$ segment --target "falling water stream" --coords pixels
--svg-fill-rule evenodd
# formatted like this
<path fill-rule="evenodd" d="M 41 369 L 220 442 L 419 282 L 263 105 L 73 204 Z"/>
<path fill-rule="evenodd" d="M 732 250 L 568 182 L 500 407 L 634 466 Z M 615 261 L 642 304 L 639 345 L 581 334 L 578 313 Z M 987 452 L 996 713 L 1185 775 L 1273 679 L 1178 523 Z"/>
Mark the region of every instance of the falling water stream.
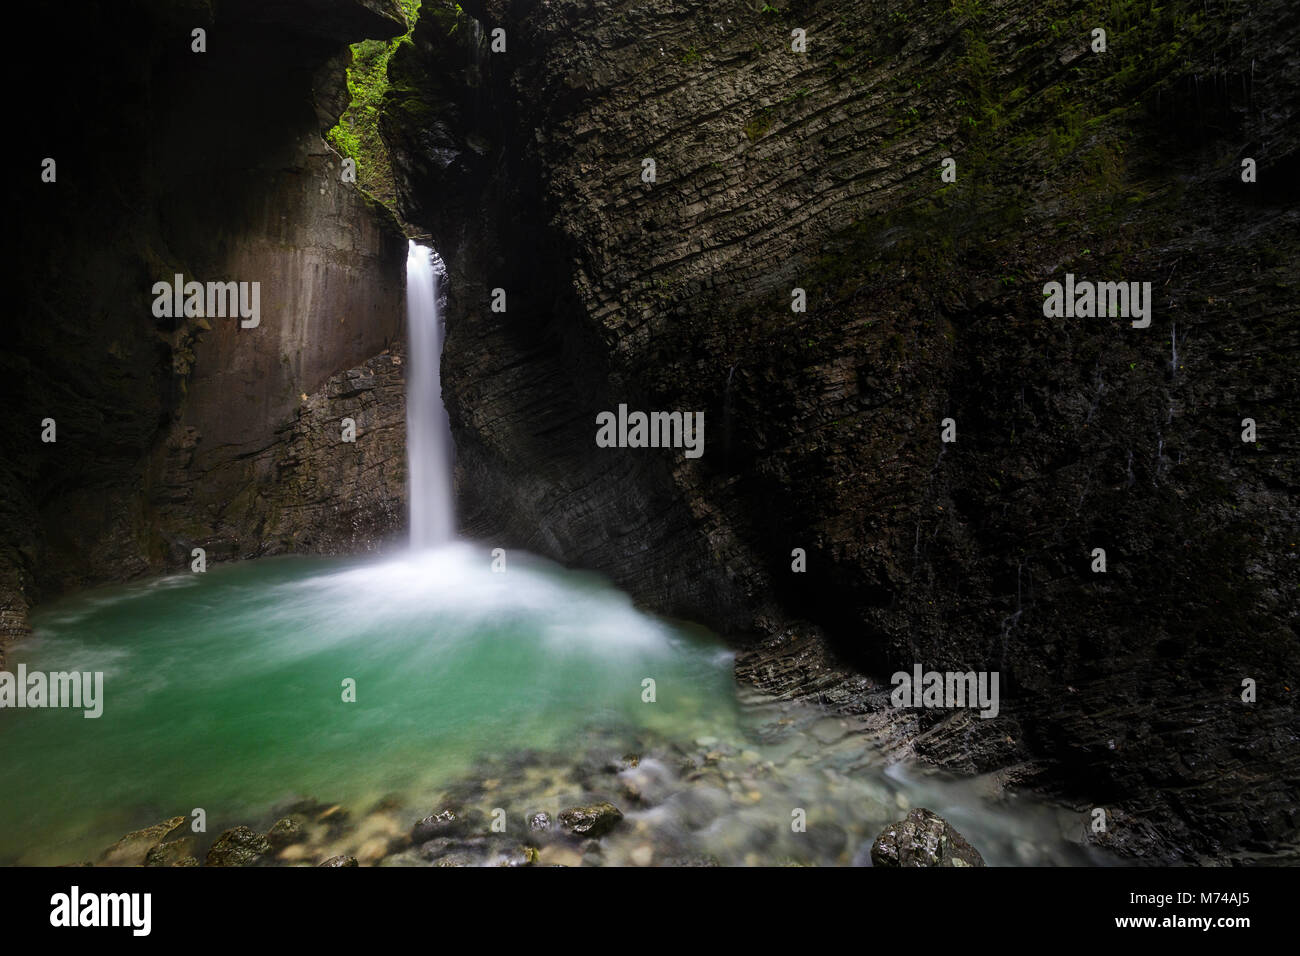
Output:
<path fill-rule="evenodd" d="M 76 594 L 41 606 L 33 615 L 34 636 L 10 650 L 9 669 L 103 672 L 103 716 L 87 720 L 79 710 L 5 710 L 0 720 L 0 863 L 56 864 L 92 861 L 124 833 L 202 808 L 208 829 L 191 837 L 199 860 L 218 833 L 241 824 L 263 832 L 284 815 L 301 822 L 302 839 L 276 852 L 275 863 L 311 864 L 337 854 L 355 855 L 363 865 L 422 865 L 454 863 L 671 864 L 863 863 L 873 836 L 912 807 L 925 806 L 948 818 L 992 864 L 1072 864 L 1104 861 L 1082 846 L 1084 815 L 998 794 L 986 779 L 957 780 L 887 763 L 858 723 L 803 704 L 777 702 L 735 685 L 732 654 L 706 630 L 644 613 L 604 579 L 510 550 L 502 568 L 490 544 L 455 540 L 449 435 L 438 375 L 441 332 L 437 304 L 437 259 L 413 243 L 408 258 L 410 545 L 385 556 L 349 559 L 286 557 L 234 563 Z M 559 827 L 531 830 L 529 817 L 595 801 L 615 803 L 625 818 L 598 842 L 568 838 Z M 452 839 L 412 840 L 413 821 L 452 806 L 466 827 Z M 806 813 L 806 831 L 790 825 L 796 809 Z"/>
<path fill-rule="evenodd" d="M 408 368 L 407 437 L 409 480 L 410 541 L 414 548 L 425 548 L 451 540 L 455 531 L 453 498 L 451 486 L 451 438 L 447 415 L 441 396 L 439 364 L 442 348 L 442 331 L 438 303 L 438 266 L 432 250 L 410 241 L 407 263 Z"/>

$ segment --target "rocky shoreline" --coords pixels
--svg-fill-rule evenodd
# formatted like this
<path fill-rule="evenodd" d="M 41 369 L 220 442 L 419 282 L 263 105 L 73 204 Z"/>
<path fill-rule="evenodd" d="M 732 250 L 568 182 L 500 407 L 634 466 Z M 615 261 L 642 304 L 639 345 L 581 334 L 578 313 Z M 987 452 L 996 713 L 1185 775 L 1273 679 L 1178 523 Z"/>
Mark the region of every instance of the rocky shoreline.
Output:
<path fill-rule="evenodd" d="M 183 816 L 126 835 L 102 856 L 99 866 L 194 867 L 294 866 L 357 867 L 362 865 L 455 867 L 468 866 L 602 866 L 601 837 L 624 820 L 621 811 L 609 802 L 561 810 L 558 827 L 544 811 L 528 817 L 529 835 L 522 840 L 485 833 L 482 820 L 475 814 L 447 807 L 417 822 L 408 836 L 402 834 L 394 816 L 380 809 L 369 813 L 361 827 L 363 842 L 356 855 L 338 854 L 327 856 L 325 845 L 348 831 L 347 815 L 337 805 L 328 807 L 308 802 L 285 808 L 283 816 L 263 835 L 243 825 L 221 832 L 199 862 L 197 841 L 186 833 Z M 943 819 L 921 807 L 883 831 L 871 845 L 869 858 L 854 857 L 880 867 L 984 867 L 982 856 Z M 716 857 L 705 855 L 655 859 L 654 847 L 643 843 L 631 854 L 632 865 L 719 867 Z M 797 860 L 782 860 L 785 865 L 804 865 Z"/>
<path fill-rule="evenodd" d="M 872 721 L 838 718 L 823 709 L 763 698 L 745 704 L 755 719 L 738 737 L 703 736 L 683 743 L 642 730 L 635 735 L 638 752 L 623 752 L 624 736 L 592 729 L 581 753 L 522 751 L 475 761 L 475 772 L 452 781 L 424 803 L 410 794 L 390 794 L 353 806 L 299 798 L 276 805 L 259 817 L 224 823 L 219 831 L 194 833 L 189 817 L 177 816 L 128 834 L 98 857 L 78 865 L 211 866 L 520 866 L 945 865 L 1072 865 L 1116 862 L 1089 840 L 1079 814 L 1055 806 L 1020 802 L 989 777 L 971 789 L 952 789 L 946 780 L 930 786 L 886 772 L 889 756 Z M 968 841 L 950 822 L 914 801 L 955 807 L 973 833 Z"/>

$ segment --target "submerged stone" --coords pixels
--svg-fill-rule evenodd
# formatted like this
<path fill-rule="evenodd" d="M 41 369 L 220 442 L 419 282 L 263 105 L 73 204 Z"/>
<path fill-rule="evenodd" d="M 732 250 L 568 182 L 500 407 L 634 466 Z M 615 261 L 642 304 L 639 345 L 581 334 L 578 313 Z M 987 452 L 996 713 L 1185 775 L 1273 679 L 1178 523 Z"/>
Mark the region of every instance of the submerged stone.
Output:
<path fill-rule="evenodd" d="M 185 822 L 185 816 L 177 816 L 150 827 L 128 833 L 102 854 L 99 865 L 106 866 L 140 866 L 145 864 L 148 853 L 165 839 L 167 835 Z"/>
<path fill-rule="evenodd" d="M 327 808 L 317 816 L 317 822 L 323 823 L 333 828 L 341 827 L 347 824 L 350 814 L 341 805 L 335 804 Z"/>
<path fill-rule="evenodd" d="M 472 856 L 476 849 L 484 853 L 483 848 L 476 848 L 472 842 L 452 837 L 440 836 L 424 842 L 420 845 L 418 851 L 421 857 L 427 861 L 436 863 L 440 859 L 451 856 Z"/>
<path fill-rule="evenodd" d="M 583 856 L 572 848 L 561 846 L 548 846 L 541 848 L 538 852 L 538 863 L 543 866 L 552 867 L 558 866 L 563 867 L 577 868 L 583 865 Z"/>
<path fill-rule="evenodd" d="M 721 863 L 715 856 L 704 854 L 679 857 L 672 857 L 664 860 L 663 865 L 671 868 L 694 867 L 720 867 Z"/>
<path fill-rule="evenodd" d="M 488 864 L 500 867 L 516 867 L 529 866 L 538 862 L 539 857 L 537 848 L 521 845 L 515 846 L 494 851 L 487 860 Z"/>
<path fill-rule="evenodd" d="M 144 862 L 146 867 L 183 867 L 198 866 L 199 862 L 194 853 L 194 843 L 193 838 L 188 836 L 176 840 L 160 843 L 149 850 Z"/>
<path fill-rule="evenodd" d="M 280 850 L 292 844 L 302 841 L 306 836 L 301 826 L 295 821 L 287 816 L 277 821 L 264 836 L 273 850 Z"/>
<path fill-rule="evenodd" d="M 622 811 L 607 801 L 591 805 L 568 808 L 559 814 L 559 822 L 571 832 L 577 835 L 591 837 L 599 837 L 610 831 L 623 817 Z"/>
<path fill-rule="evenodd" d="M 413 843 L 422 844 L 437 837 L 468 834 L 481 828 L 483 814 L 473 811 L 466 811 L 455 808 L 446 808 L 417 821 L 412 830 L 411 839 Z"/>

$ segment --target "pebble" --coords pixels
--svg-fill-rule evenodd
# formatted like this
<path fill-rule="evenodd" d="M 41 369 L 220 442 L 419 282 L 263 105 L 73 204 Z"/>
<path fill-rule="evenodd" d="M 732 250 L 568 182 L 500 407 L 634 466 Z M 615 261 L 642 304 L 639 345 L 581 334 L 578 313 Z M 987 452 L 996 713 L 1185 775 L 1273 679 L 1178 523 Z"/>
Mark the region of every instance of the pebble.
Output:
<path fill-rule="evenodd" d="M 559 846 L 548 846 L 538 849 L 538 864 L 544 866 L 555 866 L 578 867 L 582 865 L 582 855 L 573 849 Z"/>
<path fill-rule="evenodd" d="M 389 846 L 389 839 L 382 837 L 375 837 L 362 844 L 355 855 L 361 863 L 375 863 L 387 854 Z"/>

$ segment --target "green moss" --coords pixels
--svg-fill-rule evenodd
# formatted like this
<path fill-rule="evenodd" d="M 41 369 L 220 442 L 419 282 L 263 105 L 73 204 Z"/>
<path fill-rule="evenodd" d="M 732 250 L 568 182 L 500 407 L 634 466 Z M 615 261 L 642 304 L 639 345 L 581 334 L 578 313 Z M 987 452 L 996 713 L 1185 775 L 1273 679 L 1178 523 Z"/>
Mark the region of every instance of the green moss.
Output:
<path fill-rule="evenodd" d="M 379 131 L 379 118 L 382 101 L 389 87 L 388 68 L 389 59 L 402 43 L 409 43 L 419 12 L 421 0 L 401 0 L 408 27 L 404 35 L 392 40 L 366 40 L 351 46 L 352 62 L 347 71 L 347 83 L 351 102 L 335 126 L 328 131 L 327 139 L 341 154 L 354 160 L 357 168 L 357 182 L 360 187 L 391 209 L 395 208 L 396 199 L 392 170 L 387 148 Z"/>
<path fill-rule="evenodd" d="M 743 128 L 745 134 L 750 142 L 755 142 L 770 131 L 774 122 L 771 110 L 764 110 L 745 124 Z"/>
<path fill-rule="evenodd" d="M 441 0 L 441 2 L 433 3 L 425 8 L 425 14 L 436 22 L 445 34 L 450 36 L 466 26 L 468 16 L 458 3 Z M 414 22 L 414 18 L 410 18 L 410 22 Z"/>

